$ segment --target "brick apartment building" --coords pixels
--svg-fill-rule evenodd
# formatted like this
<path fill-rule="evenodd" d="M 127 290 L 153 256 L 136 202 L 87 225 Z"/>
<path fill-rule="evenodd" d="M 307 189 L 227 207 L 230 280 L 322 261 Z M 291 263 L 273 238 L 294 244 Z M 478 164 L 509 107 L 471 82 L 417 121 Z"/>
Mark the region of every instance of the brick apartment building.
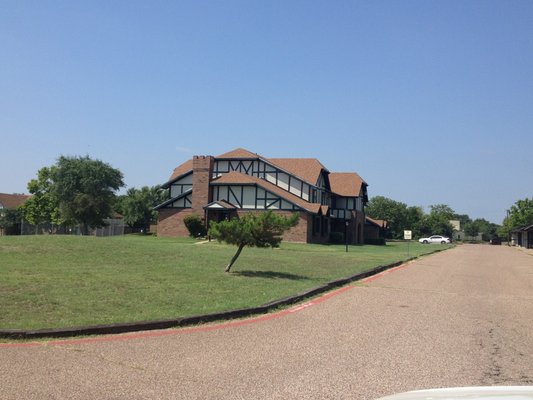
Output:
<path fill-rule="evenodd" d="M 162 187 L 170 189 L 169 199 L 156 207 L 159 212 L 159 218 L 157 231 L 159 236 L 187 236 L 188 232 L 182 220 L 188 215 L 197 214 L 207 223 L 240 216 L 248 213 L 274 209 L 276 213 L 287 215 L 297 211 L 300 216 L 299 224 L 284 235 L 286 241 L 313 243 L 327 243 L 332 232 L 345 233 L 349 243 L 354 244 L 364 243 L 364 232 L 365 220 L 364 207 L 368 200 L 367 193 L 367 184 L 356 172 L 340 173 L 330 172 L 315 158 L 267 158 L 244 149 L 239 148 L 216 157 L 210 156 L 196 156 L 175 168 L 169 180 Z"/>

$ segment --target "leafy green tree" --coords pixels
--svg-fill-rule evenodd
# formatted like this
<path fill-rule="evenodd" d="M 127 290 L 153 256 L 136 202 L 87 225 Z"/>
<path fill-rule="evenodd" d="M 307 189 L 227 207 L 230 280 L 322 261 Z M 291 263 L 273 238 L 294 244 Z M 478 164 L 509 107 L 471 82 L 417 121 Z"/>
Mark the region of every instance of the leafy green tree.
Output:
<path fill-rule="evenodd" d="M 413 231 L 414 238 L 420 235 L 419 228 L 420 223 L 424 218 L 424 213 L 422 208 L 417 206 L 412 206 L 407 208 L 407 224 L 405 229 Z"/>
<path fill-rule="evenodd" d="M 446 218 L 448 220 L 452 220 L 457 215 L 452 208 L 447 205 L 443 204 L 437 204 L 435 205 L 431 205 L 430 208 L 430 215 L 437 216 L 442 218 Z"/>
<path fill-rule="evenodd" d="M 104 219 L 111 216 L 115 198 L 115 191 L 124 185 L 122 172 L 99 160 L 93 160 L 87 156 L 81 157 L 69 157 L 61 156 L 55 165 L 38 170 L 38 178 L 29 182 L 28 188 L 34 195 L 26 204 L 23 212 L 30 223 L 53 222 L 78 223 L 82 225 L 84 234 L 88 233 L 88 227 L 97 228 L 105 225 Z"/>
<path fill-rule="evenodd" d="M 133 229 L 141 229 L 146 232 L 150 224 L 157 219 L 157 212 L 153 208 L 158 204 L 162 203 L 166 198 L 167 191 L 158 186 L 149 187 L 145 186 L 140 189 L 132 188 L 128 189 L 126 195 L 120 196 L 115 207 L 116 211 L 123 215 L 125 223 Z"/>
<path fill-rule="evenodd" d="M 365 208 L 365 214 L 374 219 L 385 220 L 388 222 L 389 230 L 388 234 L 392 238 L 397 239 L 403 237 L 403 230 L 406 229 L 407 223 L 406 219 L 407 205 L 383 196 L 376 196 L 371 198 Z"/>
<path fill-rule="evenodd" d="M 52 192 L 52 174 L 56 167 L 44 167 L 39 170 L 37 174 L 37 178 L 30 181 L 27 186 L 29 191 L 33 196 L 26 201 L 21 207 L 24 218 L 30 223 L 34 225 L 45 223 L 61 224 L 66 222 L 61 216 L 59 209 L 59 204 L 57 199 Z"/>
<path fill-rule="evenodd" d="M 21 218 L 21 212 L 17 209 L 12 209 L 0 208 L 0 230 L 4 231 L 4 232 L 9 230 L 15 226 L 16 224 L 20 222 Z"/>
<path fill-rule="evenodd" d="M 72 220 L 82 224 L 84 233 L 88 234 L 88 228 L 94 228 L 106 226 L 104 220 L 112 215 L 115 193 L 120 187 L 124 186 L 123 175 L 118 169 L 114 169 L 110 165 L 99 160 L 93 160 L 87 156 L 81 157 L 70 157 L 60 156 L 56 165 L 51 172 L 52 186 L 52 195 L 57 199 L 60 212 L 63 218 L 68 221 Z"/>
<path fill-rule="evenodd" d="M 463 229 L 466 236 L 471 238 L 475 238 L 479 233 L 480 232 L 480 228 L 479 223 L 475 221 L 472 221 L 465 224 Z"/>
<path fill-rule="evenodd" d="M 296 226 L 299 220 L 299 214 L 295 213 L 289 218 L 278 215 L 270 210 L 260 214 L 248 214 L 239 219 L 235 218 L 227 221 L 215 222 L 211 223 L 209 231 L 209 235 L 216 239 L 238 247 L 237 251 L 230 261 L 224 272 L 229 272 L 231 268 L 241 253 L 242 249 L 246 246 L 263 248 L 268 247 L 278 247 L 282 239 L 282 234 L 292 227 Z"/>
<path fill-rule="evenodd" d="M 499 225 L 490 222 L 486 220 L 481 218 L 482 219 L 477 219 L 473 221 L 477 226 L 478 228 L 478 233 L 481 233 L 482 237 L 482 240 L 487 241 L 488 241 L 498 236 L 498 231 L 500 227 Z"/>
<path fill-rule="evenodd" d="M 533 199 L 525 198 L 525 199 L 516 201 L 514 205 L 512 205 L 508 211 L 508 216 L 504 220 L 503 225 L 501 228 L 500 232 L 503 237 L 508 237 L 512 230 L 520 227 L 529 225 L 533 224 Z"/>
<path fill-rule="evenodd" d="M 453 231 L 453 227 L 449 222 L 455 214 L 452 209 L 448 206 L 440 204 L 441 205 L 434 205 L 430 206 L 430 214 L 425 214 L 416 227 L 416 231 L 419 236 L 427 236 L 437 234 L 452 237 Z"/>

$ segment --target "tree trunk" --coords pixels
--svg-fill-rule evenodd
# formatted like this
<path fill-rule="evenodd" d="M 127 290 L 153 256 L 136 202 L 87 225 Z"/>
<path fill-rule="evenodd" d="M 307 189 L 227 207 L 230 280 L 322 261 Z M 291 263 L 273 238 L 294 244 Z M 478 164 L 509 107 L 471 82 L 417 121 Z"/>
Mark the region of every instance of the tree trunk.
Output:
<path fill-rule="evenodd" d="M 225 270 L 225 272 L 229 272 L 231 268 L 239 256 L 242 250 L 245 246 L 245 244 L 244 243 L 240 243 L 238 249 L 236 253 L 232 258 L 230 262 L 227 266 Z"/>

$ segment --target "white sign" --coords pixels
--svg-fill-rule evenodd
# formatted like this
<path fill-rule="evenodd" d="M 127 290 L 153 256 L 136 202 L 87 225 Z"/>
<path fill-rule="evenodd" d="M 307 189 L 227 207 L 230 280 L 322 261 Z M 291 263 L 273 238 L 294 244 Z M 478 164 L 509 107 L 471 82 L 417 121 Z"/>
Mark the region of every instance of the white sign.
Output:
<path fill-rule="evenodd" d="M 410 230 L 404 230 L 404 239 L 407 240 L 411 240 L 412 238 L 412 231 Z"/>

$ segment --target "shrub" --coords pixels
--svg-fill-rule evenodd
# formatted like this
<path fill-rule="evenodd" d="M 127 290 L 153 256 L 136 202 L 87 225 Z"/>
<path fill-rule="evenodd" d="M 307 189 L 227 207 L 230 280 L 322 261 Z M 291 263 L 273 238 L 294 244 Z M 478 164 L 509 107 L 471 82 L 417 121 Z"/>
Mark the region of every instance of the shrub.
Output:
<path fill-rule="evenodd" d="M 386 245 L 386 240 L 383 238 L 368 238 L 366 239 L 365 240 L 365 244 L 374 245 Z"/>
<path fill-rule="evenodd" d="M 329 239 L 330 243 L 335 244 L 340 244 L 344 243 L 344 234 L 341 232 L 331 232 L 330 235 Z"/>
<path fill-rule="evenodd" d="M 195 214 L 190 215 L 184 218 L 184 223 L 188 230 L 191 237 L 203 237 L 207 235 L 207 231 L 200 216 Z"/>

